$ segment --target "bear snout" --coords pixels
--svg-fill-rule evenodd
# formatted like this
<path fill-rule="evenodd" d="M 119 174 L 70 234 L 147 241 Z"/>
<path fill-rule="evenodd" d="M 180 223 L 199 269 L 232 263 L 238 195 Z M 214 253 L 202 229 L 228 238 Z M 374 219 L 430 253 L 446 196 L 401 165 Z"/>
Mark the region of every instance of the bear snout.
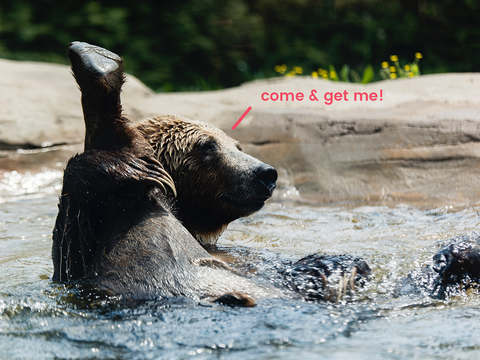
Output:
<path fill-rule="evenodd" d="M 255 177 L 264 185 L 269 189 L 270 193 L 272 193 L 276 186 L 276 181 L 278 177 L 278 174 L 275 168 L 267 164 L 261 163 L 254 171 Z"/>

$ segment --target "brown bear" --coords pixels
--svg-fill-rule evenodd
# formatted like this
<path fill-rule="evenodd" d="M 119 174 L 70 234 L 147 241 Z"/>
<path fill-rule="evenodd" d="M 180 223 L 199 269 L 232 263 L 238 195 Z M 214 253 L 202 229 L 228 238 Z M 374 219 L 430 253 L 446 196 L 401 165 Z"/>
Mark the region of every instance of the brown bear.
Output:
<path fill-rule="evenodd" d="M 224 263 L 210 256 L 172 213 L 168 197 L 164 195 L 168 190 L 175 195 L 175 186 L 170 176 L 155 158 L 152 148 L 137 129 L 123 116 L 120 101 L 120 91 L 124 82 L 123 65 L 121 58 L 107 50 L 84 43 L 75 42 L 69 45 L 68 53 L 72 66 L 72 71 L 81 91 L 86 132 L 85 141 L 85 151 L 69 160 L 65 170 L 58 215 L 53 233 L 52 255 L 54 267 L 53 280 L 65 282 L 75 281 L 97 285 L 101 289 L 132 299 L 154 299 L 180 296 L 199 300 L 204 299 L 226 303 L 249 306 L 256 302 L 246 293 L 256 296 L 275 293 L 274 289 L 257 284 L 232 270 Z M 263 203 L 268 192 L 255 201 Z"/>
<path fill-rule="evenodd" d="M 270 198 L 276 185 L 277 172 L 274 168 L 243 152 L 239 143 L 217 128 L 205 123 L 176 116 L 164 115 L 139 123 L 136 127 L 151 145 L 157 158 L 172 177 L 177 191 L 175 201 L 175 215 L 197 240 L 204 245 L 214 245 L 229 223 L 237 219 L 251 214 L 262 208 L 266 200 Z"/>

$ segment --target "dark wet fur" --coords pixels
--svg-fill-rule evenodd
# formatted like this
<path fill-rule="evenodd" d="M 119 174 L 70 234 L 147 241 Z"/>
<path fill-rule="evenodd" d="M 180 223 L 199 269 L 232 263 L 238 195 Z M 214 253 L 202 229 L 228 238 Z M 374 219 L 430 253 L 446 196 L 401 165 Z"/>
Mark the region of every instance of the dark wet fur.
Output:
<path fill-rule="evenodd" d="M 367 263 L 361 258 L 354 257 L 349 255 L 337 255 L 313 254 L 302 259 L 290 265 L 286 265 L 279 273 L 284 276 L 284 284 L 290 289 L 302 295 L 305 299 L 313 301 L 322 300 L 326 300 L 335 301 L 343 299 L 348 292 L 355 292 L 356 287 L 363 285 L 370 275 L 371 271 Z"/>
<path fill-rule="evenodd" d="M 432 263 L 413 271 L 404 279 L 398 285 L 395 292 L 396 296 L 412 294 L 425 294 L 434 298 L 440 299 L 444 299 L 449 296 L 459 294 L 463 291 L 469 288 L 479 289 L 480 279 L 480 233 L 474 232 L 472 233 L 455 237 L 449 240 L 438 252 L 432 259 Z"/>
<path fill-rule="evenodd" d="M 70 159 L 65 170 L 63 185 L 58 214 L 53 234 L 52 256 L 54 267 L 53 281 L 78 282 L 97 285 L 99 289 L 130 299 L 155 299 L 181 296 L 196 299 L 226 295 L 213 293 L 198 287 L 200 265 L 194 263 L 198 260 L 211 257 L 170 212 L 169 205 L 162 193 L 169 187 L 174 191 L 173 181 L 153 155 L 152 149 L 140 133 L 121 114 L 120 93 L 124 80 L 122 60 L 114 54 L 113 59 L 103 57 L 108 51 L 83 43 L 73 43 L 67 52 L 72 64 L 72 70 L 82 93 L 82 103 L 86 125 L 85 152 Z M 252 300 L 245 294 L 246 306 L 251 306 Z M 102 67 L 105 63 L 109 71 L 102 73 Z"/>

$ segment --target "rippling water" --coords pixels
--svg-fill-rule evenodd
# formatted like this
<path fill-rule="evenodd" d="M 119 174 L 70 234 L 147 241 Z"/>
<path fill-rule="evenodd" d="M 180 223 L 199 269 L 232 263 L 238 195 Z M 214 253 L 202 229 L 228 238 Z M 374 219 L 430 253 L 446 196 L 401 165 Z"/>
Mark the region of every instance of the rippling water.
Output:
<path fill-rule="evenodd" d="M 433 209 L 403 205 L 377 206 L 350 203 L 312 206 L 293 202 L 270 202 L 261 212 L 232 224 L 220 240 L 220 247 L 227 259 L 257 262 L 296 259 L 315 252 L 335 254 L 345 253 L 364 257 L 372 267 L 374 278 L 361 292 L 365 295 L 362 300 L 346 303 L 309 303 L 292 300 L 273 299 L 261 302 L 256 308 L 205 307 L 187 303 L 167 304 L 159 302 L 121 303 L 106 299 L 81 301 L 61 286 L 50 281 L 52 266 L 50 256 L 51 234 L 57 211 L 57 198 L 53 193 L 60 183 L 61 173 L 49 178 L 45 174 L 31 180 L 18 178 L 9 185 L 0 185 L 0 194 L 5 202 L 0 205 L 0 359 L 164 359 L 210 358 L 245 359 L 276 359 L 280 358 L 323 359 L 473 359 L 480 358 L 480 302 L 478 294 L 468 293 L 443 301 L 414 297 L 392 298 L 392 288 L 405 274 L 428 261 L 446 238 L 478 229 L 480 206 L 464 208 L 449 205 Z"/>
<path fill-rule="evenodd" d="M 48 194 L 58 193 L 61 188 L 61 179 L 63 175 L 63 171 L 55 170 L 44 170 L 43 172 L 34 174 L 27 173 L 21 174 L 16 171 L 6 172 L 0 175 L 0 203 L 13 200 L 22 196 L 28 195 L 31 197 L 35 197 L 44 196 Z"/>

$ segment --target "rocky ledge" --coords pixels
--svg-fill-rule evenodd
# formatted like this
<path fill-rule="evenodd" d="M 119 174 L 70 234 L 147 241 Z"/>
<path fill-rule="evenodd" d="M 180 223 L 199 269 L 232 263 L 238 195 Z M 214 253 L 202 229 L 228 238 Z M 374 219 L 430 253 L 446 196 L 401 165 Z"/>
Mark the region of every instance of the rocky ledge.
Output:
<path fill-rule="evenodd" d="M 137 79 L 129 76 L 123 95 L 125 112 L 134 122 L 159 114 L 176 114 L 212 123 L 243 143 L 245 151 L 276 167 L 280 172 L 278 197 L 297 198 L 324 202 L 357 200 L 414 202 L 429 204 L 474 203 L 480 200 L 480 74 L 443 74 L 375 83 L 367 85 L 338 83 L 303 77 L 288 79 L 283 78 L 251 82 L 236 88 L 209 92 L 155 94 Z M 67 66 L 0 60 L 0 178 L 11 171 L 36 173 L 48 169 L 59 169 L 72 154 L 81 151 L 84 131 L 79 92 Z M 303 100 L 265 101 L 261 99 L 280 92 L 304 95 Z M 252 109 L 235 130 L 230 129 L 250 105 Z M 323 98 L 325 93 L 340 94 L 331 104 Z M 353 100 L 356 93 L 377 94 L 371 97 Z M 310 101 L 313 89 L 318 101 Z"/>

